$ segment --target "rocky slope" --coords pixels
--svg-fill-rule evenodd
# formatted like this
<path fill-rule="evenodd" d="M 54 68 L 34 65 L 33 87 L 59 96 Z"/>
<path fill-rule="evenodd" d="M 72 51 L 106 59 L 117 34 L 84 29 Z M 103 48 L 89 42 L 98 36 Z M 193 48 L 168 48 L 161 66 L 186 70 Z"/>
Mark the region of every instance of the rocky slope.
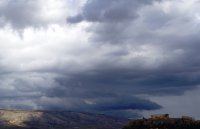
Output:
<path fill-rule="evenodd" d="M 0 129 L 121 129 L 126 122 L 126 120 L 118 119 L 116 119 L 116 118 L 98 114 L 85 113 L 77 112 L 55 111 L 32 111 L 12 110 L 0 110 Z"/>

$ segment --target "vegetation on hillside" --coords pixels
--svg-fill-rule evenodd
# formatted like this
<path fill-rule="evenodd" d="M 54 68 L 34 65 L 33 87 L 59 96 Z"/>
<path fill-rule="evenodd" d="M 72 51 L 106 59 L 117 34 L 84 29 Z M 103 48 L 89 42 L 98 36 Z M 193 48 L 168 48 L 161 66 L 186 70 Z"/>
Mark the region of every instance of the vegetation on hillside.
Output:
<path fill-rule="evenodd" d="M 128 125 L 123 128 L 124 129 L 200 129 L 200 121 L 197 121 L 190 117 L 184 116 L 181 118 L 169 118 L 165 116 L 161 115 L 160 117 L 158 116 L 152 116 L 151 118 L 147 119 L 144 118 L 142 119 L 130 121 Z"/>

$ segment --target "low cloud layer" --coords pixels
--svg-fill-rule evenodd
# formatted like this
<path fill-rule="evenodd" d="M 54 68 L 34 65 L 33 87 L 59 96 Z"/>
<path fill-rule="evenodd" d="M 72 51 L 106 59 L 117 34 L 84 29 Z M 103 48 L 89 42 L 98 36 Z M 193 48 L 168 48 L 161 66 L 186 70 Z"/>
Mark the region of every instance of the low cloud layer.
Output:
<path fill-rule="evenodd" d="M 0 108 L 40 109 L 57 110 L 70 110 L 103 113 L 116 116 L 135 117 L 141 116 L 140 112 L 155 110 L 165 109 L 166 105 L 159 100 L 150 98 L 158 97 L 183 96 L 185 92 L 191 91 L 199 86 L 200 82 L 199 73 L 199 43 L 200 39 L 198 35 L 200 25 L 199 2 L 195 0 L 188 1 L 184 0 L 180 1 L 162 0 L 84 0 L 65 0 L 44 0 L 43 2 L 28 0 L 13 1 L 9 0 L 0 0 L 0 66 Z"/>

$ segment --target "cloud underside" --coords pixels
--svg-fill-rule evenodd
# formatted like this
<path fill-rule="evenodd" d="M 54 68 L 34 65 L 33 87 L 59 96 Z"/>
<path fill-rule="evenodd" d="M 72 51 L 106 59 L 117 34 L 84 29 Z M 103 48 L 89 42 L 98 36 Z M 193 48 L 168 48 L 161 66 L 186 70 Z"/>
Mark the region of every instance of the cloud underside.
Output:
<path fill-rule="evenodd" d="M 200 84 L 199 59 L 199 28 L 200 18 L 199 9 L 200 3 L 195 0 L 190 1 L 152 0 L 103 0 L 73 1 L 54 0 L 41 2 L 29 0 L 11 1 L 13 0 L 0 0 L 0 49 L 0 107 L 5 108 L 41 109 L 56 110 L 70 110 L 105 113 L 116 115 L 124 114 L 125 117 L 138 116 L 140 111 L 161 109 L 163 107 L 144 96 L 164 96 L 181 95 L 185 92 L 196 88 Z"/>

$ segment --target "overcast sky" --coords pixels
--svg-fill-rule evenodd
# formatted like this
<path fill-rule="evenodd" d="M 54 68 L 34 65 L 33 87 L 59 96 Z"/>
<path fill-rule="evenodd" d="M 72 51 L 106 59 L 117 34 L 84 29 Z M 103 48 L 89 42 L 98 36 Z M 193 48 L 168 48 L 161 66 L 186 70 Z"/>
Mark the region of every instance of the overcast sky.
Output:
<path fill-rule="evenodd" d="M 183 115 L 190 115 L 196 118 L 200 118 L 200 51 L 200 0 L 0 0 L 0 108 L 23 109 L 54 110 L 68 110 L 101 113 L 123 117 L 134 117 L 147 116 L 153 113 L 168 113 L 175 117 Z"/>

